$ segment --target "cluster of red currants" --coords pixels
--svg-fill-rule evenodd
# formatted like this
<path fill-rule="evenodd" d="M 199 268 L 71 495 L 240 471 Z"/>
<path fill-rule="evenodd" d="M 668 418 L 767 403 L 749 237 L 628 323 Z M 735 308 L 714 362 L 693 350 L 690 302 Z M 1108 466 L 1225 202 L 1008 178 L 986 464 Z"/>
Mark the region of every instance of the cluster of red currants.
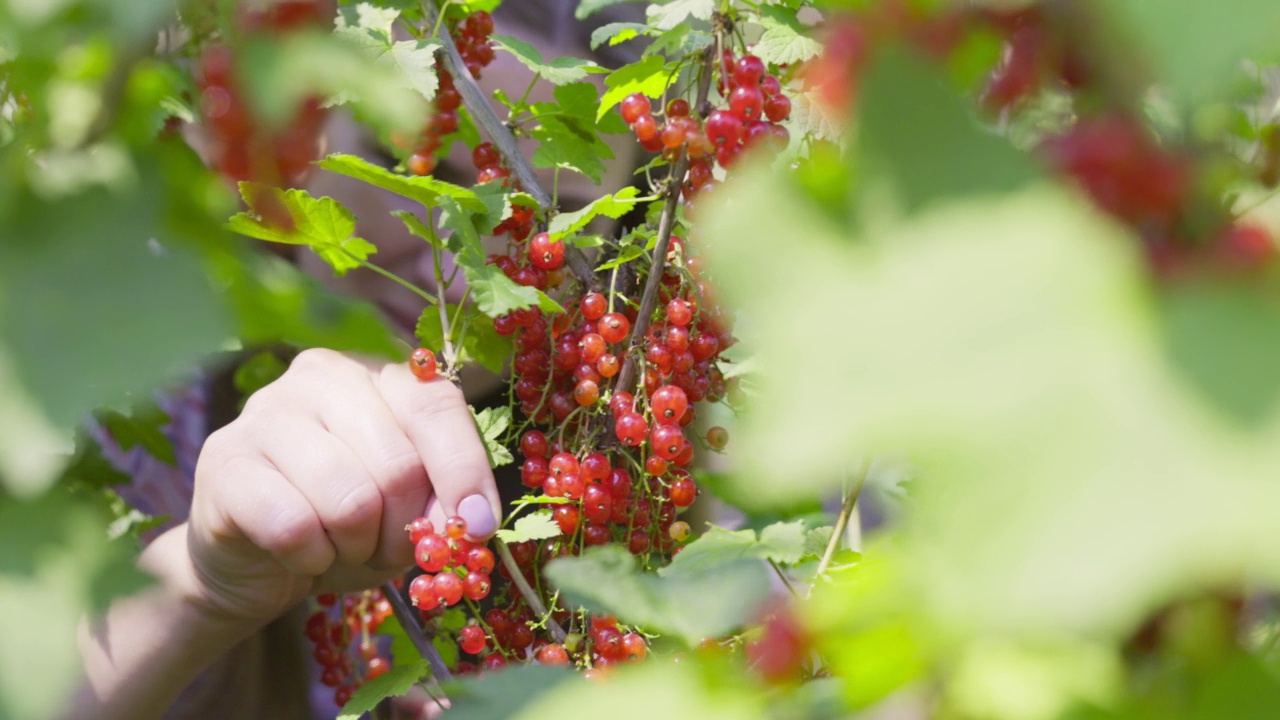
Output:
<path fill-rule="evenodd" d="M 456 515 L 447 520 L 444 534 L 437 534 L 432 523 L 425 518 L 416 518 L 406 529 L 415 548 L 415 562 L 425 572 L 410 581 L 408 592 L 410 603 L 424 611 L 451 607 L 461 602 L 464 597 L 475 603 L 488 597 L 492 586 L 490 577 L 495 565 L 495 556 L 486 546 L 474 544 L 466 539 L 466 521 Z"/>
<path fill-rule="evenodd" d="M 442 145 L 444 137 L 457 131 L 459 119 L 457 114 L 462 102 L 451 73 L 441 60 L 437 58 L 435 68 L 439 83 L 433 104 L 434 110 L 421 134 L 412 154 L 407 161 L 407 166 L 411 173 L 421 176 L 431 174 L 436 166 L 436 153 Z M 489 65 L 495 57 L 495 52 L 489 38 L 494 29 L 494 21 L 488 12 L 480 10 L 468 15 L 464 21 L 451 27 L 450 33 L 469 72 L 473 78 L 479 79 L 483 68 Z"/>
<path fill-rule="evenodd" d="M 1052 170 L 1072 180 L 1104 212 L 1133 229 L 1142 242 L 1153 269 L 1162 277 L 1206 268 L 1236 272 L 1264 268 L 1275 254 L 1274 242 L 1267 229 L 1235 220 L 1216 190 L 1203 179 L 1216 159 L 1203 149 L 1162 141 L 1132 109 L 1115 107 L 1109 94 L 1099 91 L 1101 69 L 1083 51 L 1087 38 L 1071 34 L 1069 24 L 1054 23 L 1039 3 L 1011 9 L 959 6 L 931 11 L 906 9 L 900 2 L 889 2 L 863 13 L 833 21 L 823 55 L 811 62 L 804 75 L 837 112 L 847 112 L 854 100 L 853 92 L 873 44 L 902 37 L 913 41 L 930 56 L 943 57 L 958 47 L 968 31 L 995 32 L 1004 38 L 1004 50 L 981 91 L 979 101 L 987 112 L 1013 115 L 1027 107 L 1047 88 L 1091 98 L 1075 122 L 1065 129 L 1042 139 L 1036 152 Z M 1256 172 L 1266 184 L 1272 160 L 1263 152 Z"/>
<path fill-rule="evenodd" d="M 690 103 L 681 97 L 670 100 L 663 111 L 664 121 L 660 128 L 655 118 L 649 98 L 639 92 L 626 97 L 620 105 L 621 115 L 635 133 L 643 148 L 651 152 L 661 152 L 671 160 L 683 148 L 690 161 L 688 174 L 682 190 L 686 200 L 713 184 L 713 163 L 727 169 L 744 150 L 762 148 L 777 152 L 786 147 L 790 139 L 789 131 L 781 124 L 791 115 L 791 101 L 783 91 L 779 78 L 768 73 L 765 63 L 753 54 L 735 59 L 731 50 L 726 49 L 721 56 L 721 78 L 718 85 L 720 95 L 727 99 L 727 107 L 710 111 L 703 123 L 691 115 Z"/>
<path fill-rule="evenodd" d="M 341 599 L 333 594 L 320 594 L 314 599 L 320 608 L 308 617 L 305 624 L 305 635 L 313 644 L 313 656 L 322 668 L 320 679 L 325 686 L 335 688 L 334 699 L 339 706 L 345 705 L 355 690 L 362 684 L 388 671 L 391 667 L 389 659 L 382 655 L 373 636 L 381 625 L 393 613 L 390 604 L 378 589 L 344 595 Z M 353 642 L 357 649 L 358 663 L 353 665 L 350 652 Z"/>
<path fill-rule="evenodd" d="M 319 155 L 321 131 L 327 115 L 320 97 L 309 97 L 298 106 L 290 120 L 280 129 L 265 128 L 255 119 L 239 85 L 232 48 L 224 44 L 211 44 L 204 49 L 198 63 L 196 82 L 200 91 L 199 106 L 212 142 L 212 165 L 225 177 L 234 181 L 254 181 L 265 186 L 290 187 L 300 184 Z M 322 25 L 324 19 L 316 0 L 291 0 L 273 4 L 269 10 L 242 13 L 240 17 L 243 32 L 279 34 Z M 292 217 L 271 192 L 249 199 L 255 211 L 272 224 L 282 227 L 292 227 Z"/>

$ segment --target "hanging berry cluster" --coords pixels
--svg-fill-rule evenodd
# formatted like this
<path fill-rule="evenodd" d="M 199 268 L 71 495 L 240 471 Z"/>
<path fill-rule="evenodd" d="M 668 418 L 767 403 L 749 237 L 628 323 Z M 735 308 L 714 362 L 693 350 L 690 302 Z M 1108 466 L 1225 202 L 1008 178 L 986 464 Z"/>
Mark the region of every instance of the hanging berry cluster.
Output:
<path fill-rule="evenodd" d="M 312 645 L 312 655 L 321 668 L 320 680 L 323 685 L 334 689 L 334 699 L 337 706 L 345 705 L 354 691 L 364 683 L 388 671 L 391 667 L 390 661 L 381 651 L 374 635 L 385 620 L 392 615 L 392 607 L 379 589 L 348 594 L 340 598 L 333 594 L 322 594 L 315 597 L 318 608 L 306 620 L 304 633 Z"/>
<path fill-rule="evenodd" d="M 320 152 L 320 135 L 327 113 L 322 106 L 322 98 L 314 95 L 301 102 L 288 122 L 278 129 L 269 129 L 255 118 L 238 83 L 234 53 L 230 45 L 213 43 L 204 49 L 198 63 L 196 78 L 200 92 L 199 107 L 212 142 L 212 166 L 230 181 L 253 181 L 261 186 L 292 187 L 301 184 Z M 291 0 L 274 4 L 267 10 L 241 12 L 240 29 L 245 34 L 280 34 L 323 25 L 324 19 L 316 0 Z M 292 228 L 292 219 L 273 193 L 264 191 L 250 201 L 255 210 L 274 225 Z"/>
<path fill-rule="evenodd" d="M 1240 221 L 1223 202 L 1223 190 L 1212 182 L 1213 169 L 1229 158 L 1230 149 L 1198 146 L 1193 141 L 1161 139 L 1145 122 L 1140 109 L 1130 103 L 1142 93 L 1117 88 L 1117 76 L 1098 64 L 1096 46 L 1080 29 L 1090 27 L 1087 16 L 1074 23 L 1053 22 L 1045 5 L 1037 3 L 1013 10 L 958 5 L 935 10 L 907 8 L 905 4 L 885 3 L 831 24 L 824 52 L 802 74 L 835 112 L 845 112 L 854 102 L 858 78 L 876 45 L 902 38 L 933 58 L 946 59 L 970 31 L 993 32 L 1004 39 L 1003 53 L 977 94 L 979 105 L 992 117 L 1006 123 L 1034 105 L 1045 90 L 1065 94 L 1072 99 L 1076 111 L 1066 129 L 1043 136 L 1036 151 L 1043 163 L 1078 186 L 1102 211 L 1131 228 L 1140 237 L 1153 269 L 1164 277 L 1205 269 L 1234 272 L 1255 270 L 1268 265 L 1276 250 L 1266 229 Z M 1267 184 L 1270 154 L 1261 153 L 1256 176 Z"/>
<path fill-rule="evenodd" d="M 442 147 L 444 138 L 457 130 L 459 121 L 458 110 L 462 104 L 462 99 L 455 86 L 453 76 L 441 60 L 437 59 L 435 66 L 439 84 L 433 104 L 434 108 L 406 165 L 412 174 L 421 176 L 431 174 L 436 166 L 436 153 Z M 488 12 L 481 10 L 470 14 L 460 23 L 454 23 L 449 26 L 449 31 L 472 77 L 479 80 L 483 69 L 493 61 L 495 52 L 489 38 L 494 29 L 494 21 Z"/>
<path fill-rule="evenodd" d="M 710 111 L 703 123 L 690 114 L 690 102 L 683 98 L 672 99 L 665 106 L 661 128 L 655 120 L 649 98 L 638 93 L 625 97 L 620 106 L 621 116 L 631 127 L 643 148 L 649 152 L 662 153 L 671 160 L 682 148 L 690 160 L 688 175 L 681 189 L 686 200 L 714 185 L 713 166 L 717 164 L 727 170 L 744 150 L 760 148 L 777 153 L 788 145 L 791 136 L 783 124 L 791 115 L 791 101 L 783 91 L 779 77 L 768 73 L 765 63 L 758 57 L 748 54 L 736 59 L 731 49 L 725 49 L 720 57 L 721 73 L 717 88 L 728 106 Z"/>

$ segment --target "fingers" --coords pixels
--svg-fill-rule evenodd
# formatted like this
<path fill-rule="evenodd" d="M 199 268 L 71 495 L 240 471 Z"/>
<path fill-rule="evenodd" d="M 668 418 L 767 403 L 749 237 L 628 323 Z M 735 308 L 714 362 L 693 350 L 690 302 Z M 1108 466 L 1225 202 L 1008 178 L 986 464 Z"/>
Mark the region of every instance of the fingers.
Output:
<path fill-rule="evenodd" d="M 487 538 L 495 531 L 501 508 L 500 500 L 484 447 L 475 426 L 471 413 L 460 390 L 442 378 L 424 383 L 416 379 L 404 362 L 385 366 L 378 372 L 374 381 L 402 430 L 413 444 L 425 465 L 432 489 L 447 515 L 460 515 L 467 521 L 468 535 L 477 540 Z"/>
<path fill-rule="evenodd" d="M 348 565 L 364 564 L 372 558 L 379 542 L 384 501 L 380 489 L 353 451 L 316 422 L 303 419 L 284 427 L 260 428 L 254 439 L 261 453 L 311 505 L 336 550 L 338 562 Z"/>
<path fill-rule="evenodd" d="M 216 433 L 206 444 L 209 462 L 203 462 L 197 472 L 196 494 L 208 496 L 208 502 L 193 501 L 193 524 L 204 529 L 204 543 L 234 543 L 237 538 L 243 538 L 267 553 L 290 573 L 305 576 L 319 575 L 331 566 L 337 554 L 312 503 L 274 467 L 247 454 L 218 457 L 219 442 L 235 444 L 238 438 L 215 439 Z"/>

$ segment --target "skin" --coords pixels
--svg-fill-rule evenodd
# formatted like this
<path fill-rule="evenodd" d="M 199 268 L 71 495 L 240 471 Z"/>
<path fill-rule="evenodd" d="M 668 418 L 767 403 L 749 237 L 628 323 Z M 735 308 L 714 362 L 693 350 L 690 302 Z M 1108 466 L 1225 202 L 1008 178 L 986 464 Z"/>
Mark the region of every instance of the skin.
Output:
<path fill-rule="evenodd" d="M 483 497 L 482 509 L 496 519 L 501 505 L 486 456 L 461 392 L 446 380 L 417 381 L 404 363 L 374 366 L 332 351 L 310 350 L 301 353 L 282 378 L 253 396 L 239 418 L 209 437 L 198 461 L 190 520 L 159 537 L 142 555 L 141 566 L 155 575 L 160 585 L 143 595 L 116 604 L 102 620 L 85 626 L 81 641 L 90 690 L 72 718 L 156 718 L 195 676 L 225 652 L 313 593 L 359 590 L 388 580 L 412 565 L 413 549 L 403 528 L 424 511 L 439 527 L 469 495 Z"/>

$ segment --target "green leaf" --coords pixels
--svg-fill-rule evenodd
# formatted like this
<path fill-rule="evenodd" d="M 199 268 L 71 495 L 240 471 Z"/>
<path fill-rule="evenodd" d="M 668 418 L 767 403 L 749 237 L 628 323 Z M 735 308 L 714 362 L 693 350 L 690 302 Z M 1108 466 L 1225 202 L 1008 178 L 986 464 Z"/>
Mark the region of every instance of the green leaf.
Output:
<path fill-rule="evenodd" d="M 234 373 L 233 382 L 236 389 L 244 399 L 276 380 L 285 372 L 287 366 L 275 353 L 265 351 L 255 355 L 241 363 Z"/>
<path fill-rule="evenodd" d="M 552 84 L 559 85 L 580 81 L 591 73 L 602 73 L 608 71 L 593 61 L 570 57 L 557 57 L 548 62 L 543 59 L 539 51 L 531 44 L 513 37 L 500 35 L 492 35 L 491 39 L 497 46 L 509 52 L 522 64 Z"/>
<path fill-rule="evenodd" d="M 599 11 L 612 6 L 629 2 L 637 2 L 640 0 L 581 0 L 575 12 L 575 18 L 580 21 L 588 18 Z"/>
<path fill-rule="evenodd" d="M 713 570 L 716 566 L 746 558 L 769 560 L 784 565 L 791 565 L 800 561 L 805 553 L 805 521 L 797 520 L 792 522 L 772 524 L 762 529 L 759 535 L 752 529 L 730 531 L 714 526 L 683 549 L 666 568 L 662 569 L 659 574 L 665 576 L 684 574 L 696 574 Z"/>
<path fill-rule="evenodd" d="M 631 39 L 648 34 L 649 27 L 644 23 L 622 22 L 614 22 L 601 26 L 593 31 L 590 40 L 590 46 L 594 51 L 607 42 L 611 47 Z"/>
<path fill-rule="evenodd" d="M 153 458 L 172 466 L 176 464 L 176 458 L 172 441 L 165 434 L 163 429 L 170 421 L 169 416 L 154 402 L 136 404 L 127 414 L 114 410 L 103 410 L 96 417 L 121 449 L 128 450 L 140 444 Z"/>
<path fill-rule="evenodd" d="M 600 106 L 597 112 L 597 119 L 602 118 L 607 111 L 633 93 L 640 93 L 654 98 L 661 97 L 666 90 L 672 74 L 662 57 L 648 56 L 637 62 L 622 67 L 609 74 L 605 80 L 606 91 L 600 100 Z"/>
<path fill-rule="evenodd" d="M 593 134 L 587 135 L 562 122 L 557 118 L 542 118 L 541 126 L 530 133 L 540 144 L 530 158 L 531 163 L 537 168 L 566 168 L 580 173 L 599 183 L 605 167 L 595 147 Z"/>
<path fill-rule="evenodd" d="M 538 511 L 519 518 L 511 529 L 501 529 L 497 531 L 498 538 L 504 542 L 509 543 L 521 542 L 527 540 L 538 540 L 559 537 L 562 533 L 560 527 L 553 519 L 550 511 Z"/>
<path fill-rule="evenodd" d="M 597 272 L 608 270 L 618 267 L 634 260 L 644 255 L 644 248 L 638 245 L 627 245 L 621 249 L 616 257 L 602 264 L 596 268 Z"/>
<path fill-rule="evenodd" d="M 477 307 L 489 317 L 496 317 L 518 309 L 535 306 L 546 312 L 564 312 L 563 308 L 543 292 L 535 288 L 518 285 L 504 274 L 499 268 L 490 265 L 470 269 L 463 267 Z"/>
<path fill-rule="evenodd" d="M 1107 5 L 1106 9 L 1125 22 L 1134 37 L 1151 52 L 1156 67 L 1178 99 L 1193 102 L 1222 91 L 1234 76 L 1242 76 L 1242 61 L 1268 51 L 1280 36 L 1280 8 L 1266 0 L 1224 0 L 1210 4 L 1169 0 L 1121 0 Z"/>
<path fill-rule="evenodd" d="M 459 349 L 459 362 L 476 362 L 492 372 L 500 373 L 512 349 L 512 338 L 499 335 L 494 328 L 492 319 L 480 312 L 473 306 L 469 306 L 460 318 L 460 324 L 466 326 Z M 438 349 L 444 346 L 439 310 L 433 306 L 423 310 L 414 332 L 423 347 Z M 457 305 L 447 305 L 448 313 L 451 319 L 455 316 Z"/>
<path fill-rule="evenodd" d="M 980 128 L 964 101 L 947 90 L 935 71 L 921 59 L 905 52 L 891 52 L 883 54 L 869 71 L 860 100 L 861 122 L 858 134 L 861 158 L 865 159 L 868 175 L 889 182 L 908 210 L 914 210 L 933 201 L 1008 191 L 1037 177 L 1029 158 L 1002 138 Z M 868 178 L 863 190 L 874 192 L 879 187 Z M 904 117 L 914 118 L 910 124 L 902 122 Z"/>
<path fill-rule="evenodd" d="M 694 18 L 705 21 L 710 21 L 716 6 L 716 0 L 669 0 L 664 4 L 653 4 L 648 7 L 646 13 L 650 24 L 661 30 L 668 30 L 689 19 Z"/>
<path fill-rule="evenodd" d="M 710 565 L 698 573 L 670 573 L 660 577 L 638 571 L 634 557 L 622 547 L 605 546 L 587 549 L 581 556 L 556 559 L 547 566 L 546 574 L 569 604 L 580 604 L 597 611 L 613 614 L 624 621 L 678 638 L 691 647 L 707 637 L 716 637 L 733 630 L 752 617 L 769 591 L 765 567 L 752 559 Z"/>
<path fill-rule="evenodd" d="M 503 720 L 516 716 L 523 707 L 562 684 L 583 682 L 579 674 L 568 668 L 522 663 L 509 665 L 499 670 L 469 677 L 449 684 L 445 689 L 450 699 L 449 720 Z"/>
<path fill-rule="evenodd" d="M 456 642 L 450 637 L 443 635 L 434 635 L 431 640 L 433 646 L 439 654 L 443 662 L 448 666 L 455 666 L 459 659 L 459 649 Z"/>
<path fill-rule="evenodd" d="M 637 203 L 638 189 L 631 185 L 611 195 L 607 195 L 594 201 L 577 212 L 557 214 L 548 224 L 548 232 L 554 239 L 562 239 L 584 228 L 596 217 L 602 215 L 616 219 L 627 213 Z"/>
<path fill-rule="evenodd" d="M 20 502 L 0 495 L 0 565 L 0 630 L 8 640 L 0 646 L 0 717 L 42 720 L 61 716 L 81 681 L 82 671 L 76 640 L 77 629 L 86 617 L 100 612 L 112 599 L 133 594 L 154 581 L 135 567 L 138 545 L 128 538 L 108 542 L 105 516 L 99 511 L 56 490 L 34 501 Z"/>
<path fill-rule="evenodd" d="M 512 419 L 510 408 L 504 406 L 499 408 L 487 408 L 477 414 L 473 408 L 473 416 L 485 444 L 491 467 L 495 468 L 513 462 L 514 458 L 511 452 L 501 441 L 501 437 L 510 425 Z"/>
<path fill-rule="evenodd" d="M 378 249 L 364 239 L 354 236 L 355 218 L 349 210 L 330 197 L 315 198 L 299 188 L 287 190 L 251 182 L 241 182 L 240 187 L 241 193 L 251 208 L 266 194 L 272 194 L 287 211 L 292 219 L 294 228 L 286 229 L 265 221 L 250 210 L 233 215 L 228 224 L 229 229 L 249 237 L 271 242 L 307 245 L 332 267 L 337 275 L 344 275 L 348 270 L 360 267 Z"/>
<path fill-rule="evenodd" d="M 130 393 L 148 391 L 223 344 L 231 325 L 208 276 L 163 220 L 169 190 L 154 167 L 139 165 L 137 185 L 114 192 L 96 189 L 49 202 L 26 194 L 13 196 L 0 212 L 3 231 L 0 235 L 0 359 L 0 385 L 10 386 L 9 376 L 22 391 L 0 404 L 4 424 L 28 416 L 32 427 L 18 429 L 32 440 L 53 439 L 38 428 L 69 429 L 96 407 L 124 405 Z M 47 444 L 40 442 L 28 451 L 26 461 L 33 462 Z M 234 238 L 218 233 L 216 241 L 234 245 Z M 93 363 L 83 361 L 86 347 L 93 348 Z M 70 451 L 69 434 L 60 446 Z"/>
<path fill-rule="evenodd" d="M 793 25 L 765 17 L 760 20 L 764 30 L 759 40 L 753 48 L 752 52 L 768 64 L 788 65 L 806 61 L 820 54 L 822 50 L 822 43 L 799 32 Z"/>
<path fill-rule="evenodd" d="M 320 167 L 364 182 L 413 200 L 425 206 L 439 205 L 440 198 L 449 197 L 456 201 L 459 206 L 469 212 L 484 212 L 487 206 L 472 190 L 443 181 L 430 176 L 406 176 L 397 174 L 354 155 L 336 153 L 328 156 L 318 163 Z"/>
<path fill-rule="evenodd" d="M 367 681 L 356 690 L 338 716 L 338 720 L 358 720 L 373 709 L 385 698 L 403 695 L 410 691 L 429 671 L 425 658 L 417 657 L 416 659 L 398 658 L 392 668 L 383 674 Z"/>

